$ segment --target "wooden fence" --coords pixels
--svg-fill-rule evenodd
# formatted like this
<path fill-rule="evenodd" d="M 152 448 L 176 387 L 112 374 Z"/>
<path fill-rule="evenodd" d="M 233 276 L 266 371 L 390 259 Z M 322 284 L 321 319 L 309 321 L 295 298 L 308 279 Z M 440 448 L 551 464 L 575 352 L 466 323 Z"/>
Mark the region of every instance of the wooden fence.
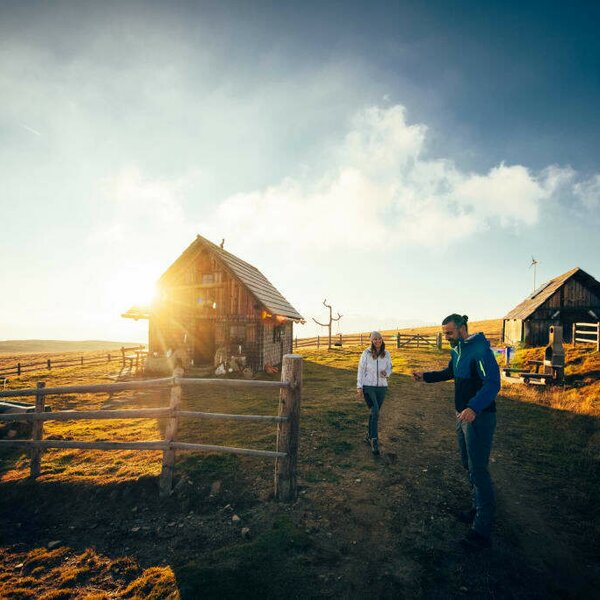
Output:
<path fill-rule="evenodd" d="M 600 352 L 600 321 L 597 323 L 574 323 L 572 326 L 572 337 L 573 345 L 577 346 L 578 343 L 591 344 L 595 344 L 596 348 L 596 351 Z"/>
<path fill-rule="evenodd" d="M 30 448 L 30 476 L 34 478 L 39 476 L 42 452 L 45 448 L 64 448 L 110 450 L 163 450 L 163 458 L 159 485 L 161 497 L 171 493 L 176 451 L 220 452 L 255 456 L 275 459 L 275 496 L 278 500 L 291 501 L 297 497 L 296 467 L 297 463 L 303 358 L 298 355 L 290 354 L 283 357 L 281 381 L 182 378 L 183 370 L 178 368 L 173 372 L 173 377 L 108 384 L 52 387 L 45 387 L 45 382 L 39 382 L 36 389 L 0 391 L 0 398 L 35 396 L 35 412 L 24 412 L 25 408 L 14 405 L 14 412 L 0 414 L 0 421 L 24 421 L 33 423 L 32 440 L 0 440 L 0 448 L 8 446 Z M 270 451 L 182 442 L 177 441 L 178 422 L 182 418 L 194 418 L 266 422 L 277 423 L 277 442 L 275 451 Z M 43 440 L 43 422 L 50 420 L 142 419 L 141 418 L 167 419 L 164 439 L 153 441 L 109 441 Z M 253 388 L 275 388 L 280 390 L 278 416 L 223 414 L 181 410 L 182 387 L 215 386 Z M 103 393 L 156 387 L 171 387 L 169 408 L 113 410 L 45 412 L 45 398 L 50 394 Z"/>
<path fill-rule="evenodd" d="M 126 365 L 138 367 L 146 353 L 145 346 L 137 346 L 133 347 L 123 347 L 116 353 L 99 353 L 86 356 L 72 357 L 64 359 L 53 359 L 49 358 L 42 361 L 24 364 L 20 362 L 11 367 L 0 367 L 0 379 L 10 375 L 15 375 L 19 376 L 24 373 L 36 371 L 43 369 L 50 370 L 54 368 L 61 368 L 78 365 L 84 366 L 89 366 L 114 361 L 122 361 L 123 369 Z"/>
<path fill-rule="evenodd" d="M 384 335 L 384 340 L 388 344 L 394 344 L 396 348 L 407 347 L 433 347 L 441 349 L 442 345 L 442 334 L 440 333 L 428 335 L 420 334 L 412 334 L 400 333 Z M 339 334 L 332 337 L 332 345 L 337 347 L 358 345 L 365 346 L 369 343 L 369 333 L 362 334 Z M 294 348 L 311 347 L 315 347 L 319 348 L 328 346 L 328 336 L 317 336 L 309 338 L 295 338 L 294 343 Z"/>

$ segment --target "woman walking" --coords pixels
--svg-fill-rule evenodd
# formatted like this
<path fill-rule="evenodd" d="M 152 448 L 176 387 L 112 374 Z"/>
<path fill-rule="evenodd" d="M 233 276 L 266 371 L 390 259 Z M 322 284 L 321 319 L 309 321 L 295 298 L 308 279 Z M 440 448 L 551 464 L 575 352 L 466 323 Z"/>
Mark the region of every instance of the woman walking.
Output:
<path fill-rule="evenodd" d="M 357 398 L 363 395 L 366 403 L 370 410 L 368 429 L 365 439 L 370 445 L 374 455 L 379 455 L 378 426 L 379 413 L 384 402 L 388 384 L 387 380 L 392 371 L 392 365 L 390 353 L 385 348 L 385 344 L 380 332 L 374 331 L 370 334 L 371 346 L 365 349 L 361 356 L 358 367 L 357 380 Z"/>

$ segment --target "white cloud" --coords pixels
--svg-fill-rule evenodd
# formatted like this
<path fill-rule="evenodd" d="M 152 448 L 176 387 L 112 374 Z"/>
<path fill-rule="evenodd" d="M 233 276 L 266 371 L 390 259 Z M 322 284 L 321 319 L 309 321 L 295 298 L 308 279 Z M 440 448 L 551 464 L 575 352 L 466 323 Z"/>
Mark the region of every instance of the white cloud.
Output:
<path fill-rule="evenodd" d="M 600 204 L 600 174 L 596 174 L 588 179 L 574 185 L 574 194 L 583 204 L 587 209 L 596 209 Z"/>
<path fill-rule="evenodd" d="M 426 125 L 407 123 L 405 108 L 398 105 L 388 108 L 370 107 L 355 116 L 348 131 L 317 179 L 288 178 L 265 189 L 235 195 L 223 201 L 214 215 L 203 226 L 208 235 L 243 240 L 242 245 L 249 248 L 256 242 L 291 245 L 307 254 L 326 243 L 329 249 L 361 248 L 367 240 L 383 240 L 392 245 L 440 246 L 493 227 L 532 227 L 539 221 L 541 208 L 572 182 L 577 174 L 569 167 L 552 166 L 536 174 L 522 165 L 499 164 L 483 174 L 463 172 L 450 160 L 428 158 L 426 151 Z M 580 191 L 590 199 L 597 189 L 590 185 Z"/>

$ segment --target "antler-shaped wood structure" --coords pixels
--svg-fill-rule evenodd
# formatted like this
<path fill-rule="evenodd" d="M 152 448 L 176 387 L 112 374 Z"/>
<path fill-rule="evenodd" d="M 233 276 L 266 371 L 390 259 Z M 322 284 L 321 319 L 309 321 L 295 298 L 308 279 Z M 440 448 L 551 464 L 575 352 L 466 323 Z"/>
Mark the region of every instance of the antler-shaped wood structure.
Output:
<path fill-rule="evenodd" d="M 332 315 L 332 306 L 327 304 L 326 298 L 323 302 L 324 306 L 329 309 L 329 323 L 322 323 L 318 321 L 313 317 L 313 321 L 319 325 L 323 326 L 328 328 L 328 349 L 332 349 L 332 341 L 331 343 L 332 335 L 332 323 L 341 319 L 343 315 L 341 315 L 338 311 L 336 319 Z"/>

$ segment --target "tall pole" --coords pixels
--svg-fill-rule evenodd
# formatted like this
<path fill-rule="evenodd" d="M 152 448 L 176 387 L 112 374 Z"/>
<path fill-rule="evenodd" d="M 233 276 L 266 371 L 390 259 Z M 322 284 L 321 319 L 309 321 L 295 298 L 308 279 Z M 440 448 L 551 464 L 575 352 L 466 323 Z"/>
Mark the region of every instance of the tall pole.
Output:
<path fill-rule="evenodd" d="M 332 313 L 332 306 L 327 304 L 326 299 L 322 302 L 324 306 L 329 309 L 329 323 L 321 323 L 313 318 L 313 321 L 319 325 L 323 326 L 328 328 L 328 349 L 329 351 L 332 347 L 331 339 L 332 335 L 332 323 L 341 319 L 342 315 L 338 312 L 336 318 L 333 318 Z"/>

